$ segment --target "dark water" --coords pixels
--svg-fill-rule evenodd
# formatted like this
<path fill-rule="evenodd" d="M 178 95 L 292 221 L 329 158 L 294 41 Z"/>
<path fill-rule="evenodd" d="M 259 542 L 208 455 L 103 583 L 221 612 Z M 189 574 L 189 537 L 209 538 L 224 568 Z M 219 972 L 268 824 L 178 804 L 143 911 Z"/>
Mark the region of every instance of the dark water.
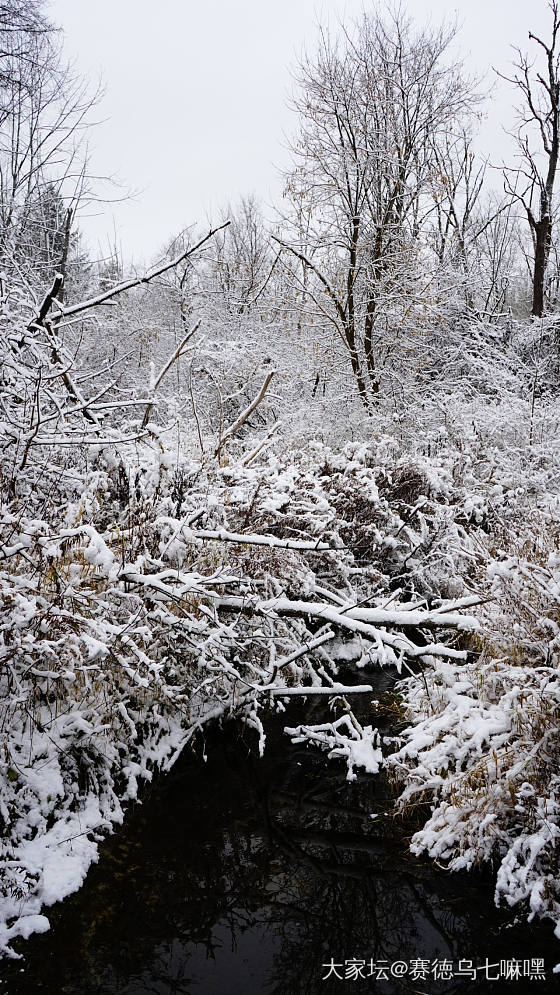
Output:
<path fill-rule="evenodd" d="M 55 993 L 74 995 L 170 995 L 175 992 L 202 995 L 290 995 L 353 992 L 508 992 L 517 994 L 560 991 L 560 977 L 552 980 L 551 967 L 560 960 L 560 946 L 549 925 L 531 927 L 493 909 L 491 881 L 481 874 L 451 875 L 407 854 L 406 830 L 390 819 L 370 817 L 387 808 L 381 779 L 365 776 L 349 784 L 344 764 L 329 762 L 314 750 L 290 745 L 281 727 L 301 720 L 294 705 L 284 716 L 270 721 L 265 758 L 258 759 L 254 734 L 234 725 L 212 733 L 205 745 L 208 760 L 189 755 L 130 812 L 124 830 L 104 844 L 100 863 L 93 868 L 82 891 L 51 911 L 52 930 L 22 946 L 25 962 L 0 965 L 0 995 Z M 457 975 L 459 960 L 493 964 L 544 958 L 548 980 L 487 980 L 484 969 L 475 978 Z M 410 974 L 412 960 L 430 961 L 427 977 Z M 401 980 L 389 975 L 395 961 L 405 961 L 409 973 Z M 446 959 L 452 976 L 438 982 L 433 978 Z M 353 980 L 351 958 L 360 962 Z M 325 981 L 332 960 L 336 967 Z"/>

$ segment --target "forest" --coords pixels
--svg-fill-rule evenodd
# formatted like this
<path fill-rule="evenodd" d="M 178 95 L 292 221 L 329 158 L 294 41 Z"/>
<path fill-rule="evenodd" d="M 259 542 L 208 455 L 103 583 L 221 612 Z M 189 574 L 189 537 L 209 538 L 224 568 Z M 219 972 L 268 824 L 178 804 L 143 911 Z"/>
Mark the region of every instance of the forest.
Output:
<path fill-rule="evenodd" d="M 347 767 L 347 777 L 385 772 L 395 819 L 416 819 L 411 848 L 453 871 L 491 866 L 497 903 L 548 921 L 560 940 L 560 233 L 556 187 L 560 134 L 560 9 L 556 0 L 548 4 L 548 34 L 530 35 L 503 71 L 515 109 L 514 156 L 496 173 L 476 144 L 481 115 L 490 112 L 483 88 L 454 56 L 456 28 L 416 24 L 403 6 L 368 8 L 336 35 L 323 27 L 295 70 L 290 169 L 273 219 L 251 192 L 212 220 L 181 229 L 145 270 L 134 269 L 116 253 L 96 261 L 80 233 L 80 210 L 97 195 L 85 148 L 95 114 L 95 94 L 66 63 L 62 34 L 51 23 L 42 0 L 1 0 L 0 25 L 0 956 L 25 957 L 24 939 L 49 928 L 48 907 L 80 888 L 105 836 L 118 828 L 146 783 L 166 773 L 207 726 L 238 716 L 250 728 L 261 753 L 266 749 L 267 715 L 283 712 L 294 695 L 330 698 L 332 721 L 286 726 L 287 740 L 310 743 Z M 370 725 L 355 715 L 352 696 L 361 689 L 374 694 L 376 672 L 396 668 L 395 735 L 379 731 L 374 700 Z"/>

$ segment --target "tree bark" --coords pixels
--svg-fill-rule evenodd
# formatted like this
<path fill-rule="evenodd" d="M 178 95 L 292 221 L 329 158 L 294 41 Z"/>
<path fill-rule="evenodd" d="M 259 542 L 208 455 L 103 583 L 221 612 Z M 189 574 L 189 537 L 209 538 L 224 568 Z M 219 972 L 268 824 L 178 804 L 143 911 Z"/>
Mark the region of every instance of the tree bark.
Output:
<path fill-rule="evenodd" d="M 533 290 L 532 313 L 533 317 L 542 317 L 545 305 L 545 281 L 551 241 L 552 227 L 550 215 L 545 215 L 536 224 L 534 229 L 535 245 L 533 276 Z"/>

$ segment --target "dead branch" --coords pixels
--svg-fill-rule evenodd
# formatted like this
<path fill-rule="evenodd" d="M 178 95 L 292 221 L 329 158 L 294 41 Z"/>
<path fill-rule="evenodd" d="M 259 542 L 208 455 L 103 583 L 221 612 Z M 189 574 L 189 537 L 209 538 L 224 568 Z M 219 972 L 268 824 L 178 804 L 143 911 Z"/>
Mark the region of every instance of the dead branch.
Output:
<path fill-rule="evenodd" d="M 54 286 L 45 300 L 41 309 L 41 314 L 48 300 L 48 306 L 41 322 L 37 319 L 33 324 L 42 324 L 46 315 L 52 304 L 56 304 L 59 309 L 53 320 L 58 321 L 75 315 L 104 303 L 118 295 L 139 285 L 148 283 L 177 266 L 192 255 L 219 231 L 227 227 L 232 222 L 228 221 L 213 229 L 195 245 L 183 252 L 171 261 L 161 266 L 156 267 L 139 277 L 122 282 L 105 292 L 95 297 L 66 308 L 57 300 L 54 292 Z"/>
<path fill-rule="evenodd" d="M 224 444 L 235 435 L 262 401 L 263 400 L 269 385 L 276 371 L 273 370 L 268 373 L 258 394 L 249 405 L 239 416 L 225 431 L 221 436 L 214 454 L 219 460 Z"/>
<path fill-rule="evenodd" d="M 192 534 L 195 539 L 222 541 L 245 545 L 258 545 L 270 548 L 277 548 L 297 550 L 322 551 L 333 550 L 337 547 L 318 541 L 281 539 L 268 535 L 257 535 L 241 533 L 234 533 L 220 528 L 220 530 L 196 530 Z"/>
<path fill-rule="evenodd" d="M 152 389 L 152 394 L 155 394 L 164 377 L 174 363 L 181 355 L 186 345 L 194 335 L 200 326 L 201 322 L 199 320 L 190 331 L 184 337 L 168 361 L 157 376 Z M 142 423 L 142 428 L 145 428 L 149 421 L 155 402 L 151 401 L 147 406 Z"/>

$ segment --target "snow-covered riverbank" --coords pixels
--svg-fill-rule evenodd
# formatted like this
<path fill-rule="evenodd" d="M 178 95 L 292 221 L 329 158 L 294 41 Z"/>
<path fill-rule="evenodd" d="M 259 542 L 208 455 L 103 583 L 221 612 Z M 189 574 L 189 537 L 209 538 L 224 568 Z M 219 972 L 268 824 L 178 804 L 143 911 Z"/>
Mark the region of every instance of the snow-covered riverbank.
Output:
<path fill-rule="evenodd" d="M 338 695 L 337 668 L 341 660 L 369 670 L 388 663 L 416 670 L 402 685 L 403 704 L 412 723 L 399 742 L 381 745 L 377 732 L 349 718 L 322 733 L 324 746 L 373 772 L 383 762 L 402 786 L 400 804 L 432 803 L 433 813 L 412 844 L 457 868 L 501 855 L 497 896 L 509 903 L 529 898 L 531 912 L 558 918 L 554 864 L 558 817 L 554 756 L 559 690 L 555 669 L 554 605 L 558 566 L 553 559 L 536 569 L 516 559 L 481 554 L 483 496 L 467 493 L 441 461 L 407 460 L 386 446 L 350 446 L 337 455 L 320 446 L 281 461 L 273 456 L 256 469 L 233 465 L 208 475 L 197 463 L 184 468 L 191 484 L 178 507 L 173 477 L 155 448 L 145 448 L 141 466 L 108 465 L 102 453 L 85 490 L 57 521 L 4 512 L 2 535 L 4 615 L 2 818 L 2 950 L 9 955 L 13 938 L 47 928 L 47 907 L 81 886 L 104 832 L 122 822 L 124 808 L 156 769 L 168 770 L 189 740 L 209 718 L 242 713 L 266 741 L 259 710 L 266 701 L 281 707 L 282 688 L 329 687 Z M 517 660 L 509 657 L 512 635 L 520 647 Z M 513 614 L 530 601 L 533 606 L 525 619 Z M 484 569 L 471 570 L 478 556 Z"/>

